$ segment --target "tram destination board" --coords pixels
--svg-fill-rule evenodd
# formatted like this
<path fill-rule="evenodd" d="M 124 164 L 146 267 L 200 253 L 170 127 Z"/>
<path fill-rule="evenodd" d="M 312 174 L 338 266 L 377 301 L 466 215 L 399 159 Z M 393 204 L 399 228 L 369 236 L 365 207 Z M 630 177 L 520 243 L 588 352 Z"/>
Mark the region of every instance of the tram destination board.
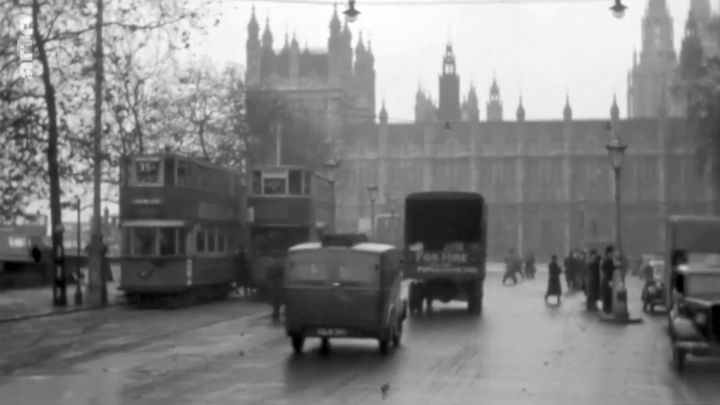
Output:
<path fill-rule="evenodd" d="M 191 201 L 156 204 L 131 203 L 124 206 L 121 216 L 126 219 L 164 219 L 187 218 L 192 218 L 196 216 L 198 212 L 197 203 Z"/>

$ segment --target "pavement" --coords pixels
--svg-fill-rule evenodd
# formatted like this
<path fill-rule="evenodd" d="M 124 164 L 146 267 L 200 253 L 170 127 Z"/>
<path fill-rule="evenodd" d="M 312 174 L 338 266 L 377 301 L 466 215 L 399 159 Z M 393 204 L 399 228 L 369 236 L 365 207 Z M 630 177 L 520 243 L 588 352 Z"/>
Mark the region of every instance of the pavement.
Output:
<path fill-rule="evenodd" d="M 485 309 L 481 317 L 468 316 L 460 303 L 438 304 L 434 314 L 408 318 L 401 348 L 385 358 L 378 354 L 377 342 L 361 340 L 332 340 L 330 355 L 320 355 L 318 341 L 307 341 L 305 355 L 294 356 L 281 324 L 271 322 L 266 305 L 239 300 L 203 305 L 174 311 L 130 310 L 122 307 L 4 324 L 0 337 L 0 401 L 4 405 L 32 403 L 72 405 L 99 404 L 374 404 L 523 404 L 601 404 L 640 405 L 717 404 L 720 400 L 720 362 L 690 358 L 684 376 L 675 375 L 670 366 L 664 317 L 643 314 L 639 307 L 640 280 L 627 279 L 631 314 L 645 318 L 641 325 L 620 325 L 601 322 L 596 315 L 583 312 L 583 294 L 567 294 L 559 306 L 547 306 L 543 301 L 548 276 L 541 271 L 535 280 L 524 281 L 515 286 L 501 286 L 501 273 L 491 271 L 486 281 Z"/>
<path fill-rule="evenodd" d="M 76 306 L 74 299 L 76 288 L 75 284 L 67 285 L 67 306 L 57 307 L 53 306 L 53 290 L 51 286 L 0 291 L 0 324 L 9 322 L 41 317 L 98 309 L 87 302 L 87 288 L 83 287 L 83 303 Z M 119 283 L 119 267 L 112 266 L 114 281 L 107 283 L 108 299 L 109 307 L 122 302 L 123 296 L 118 289 Z"/>

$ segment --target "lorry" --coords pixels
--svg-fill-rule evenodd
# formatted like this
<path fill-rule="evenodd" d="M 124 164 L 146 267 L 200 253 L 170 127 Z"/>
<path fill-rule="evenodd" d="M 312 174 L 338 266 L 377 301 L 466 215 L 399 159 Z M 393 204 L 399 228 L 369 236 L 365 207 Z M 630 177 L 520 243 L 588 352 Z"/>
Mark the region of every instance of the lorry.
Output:
<path fill-rule="evenodd" d="M 467 192 L 434 191 L 412 193 L 406 197 L 405 204 L 403 269 L 405 279 L 410 279 L 408 295 L 408 303 L 411 314 L 422 313 L 424 302 L 427 314 L 432 312 L 434 299 L 446 303 L 454 300 L 466 302 L 469 314 L 481 314 L 483 305 L 483 289 L 486 272 L 486 204 L 483 196 L 477 193 Z"/>

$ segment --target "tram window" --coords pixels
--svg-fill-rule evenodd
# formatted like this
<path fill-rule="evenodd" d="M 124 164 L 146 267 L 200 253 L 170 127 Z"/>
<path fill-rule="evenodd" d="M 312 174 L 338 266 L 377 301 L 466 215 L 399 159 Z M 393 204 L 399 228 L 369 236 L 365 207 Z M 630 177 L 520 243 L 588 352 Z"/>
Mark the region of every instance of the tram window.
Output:
<path fill-rule="evenodd" d="M 205 237 L 206 239 L 206 231 L 201 228 L 196 231 L 196 252 L 201 253 L 205 252 L 206 242 Z"/>
<path fill-rule="evenodd" d="M 306 171 L 308 172 L 305 172 L 304 193 L 302 194 L 306 195 L 310 195 L 311 193 L 311 187 L 313 179 L 312 177 L 312 173 L 310 171 Z"/>
<path fill-rule="evenodd" d="M 262 194 L 262 174 L 260 171 L 256 170 L 252 172 L 252 193 L 258 195 Z"/>
<path fill-rule="evenodd" d="M 303 190 L 302 185 L 302 171 L 298 170 L 290 170 L 289 173 L 289 194 L 294 195 L 301 195 Z"/>
<path fill-rule="evenodd" d="M 164 256 L 169 255 L 176 255 L 176 228 L 159 228 L 159 243 L 160 255 Z"/>
<path fill-rule="evenodd" d="M 217 251 L 220 252 L 225 252 L 227 251 L 225 230 L 220 230 L 218 231 L 217 242 Z"/>
<path fill-rule="evenodd" d="M 165 176 L 164 181 L 166 186 L 175 187 L 175 158 L 166 158 L 165 161 Z"/>
<path fill-rule="evenodd" d="M 156 250 L 157 228 L 135 228 L 133 236 L 133 254 L 140 256 L 156 255 Z"/>
<path fill-rule="evenodd" d="M 162 163 L 158 160 L 137 160 L 135 163 L 135 179 L 137 185 L 161 185 L 161 169 Z"/>
<path fill-rule="evenodd" d="M 216 243 L 217 229 L 213 228 L 212 228 L 207 231 L 207 252 L 216 252 Z"/>
<path fill-rule="evenodd" d="M 186 254 L 186 242 L 187 232 L 185 228 L 178 228 L 177 231 L 177 254 L 182 255 Z"/>
<path fill-rule="evenodd" d="M 177 161 L 176 185 L 179 187 L 186 187 L 190 186 L 189 177 L 189 167 L 188 162 L 181 160 Z"/>
<path fill-rule="evenodd" d="M 286 178 L 279 178 L 267 177 L 262 180 L 264 181 L 263 194 L 268 195 L 279 195 L 286 194 Z"/>

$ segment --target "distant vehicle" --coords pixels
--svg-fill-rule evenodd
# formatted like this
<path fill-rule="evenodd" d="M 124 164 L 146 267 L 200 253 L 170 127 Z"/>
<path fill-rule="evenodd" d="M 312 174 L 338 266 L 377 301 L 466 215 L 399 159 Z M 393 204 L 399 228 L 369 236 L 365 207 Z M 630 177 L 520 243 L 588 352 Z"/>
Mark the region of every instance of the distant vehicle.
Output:
<path fill-rule="evenodd" d="M 486 207 L 484 199 L 480 194 L 468 192 L 421 192 L 408 195 L 405 204 L 405 237 L 404 273 L 405 277 L 413 280 L 409 287 L 409 306 L 412 313 L 422 312 L 424 300 L 428 311 L 432 311 L 432 301 L 437 300 L 446 303 L 452 300 L 467 301 L 469 313 L 479 314 L 482 310 L 485 273 L 487 239 L 486 234 Z"/>
<path fill-rule="evenodd" d="M 660 305 L 660 306 L 664 305 L 665 299 L 664 274 L 665 274 L 665 264 L 663 260 L 650 259 L 643 267 L 645 273 L 641 275 L 646 279 L 641 294 L 641 298 L 644 311 L 653 313 L 656 306 Z"/>
<path fill-rule="evenodd" d="M 378 340 L 380 353 L 387 354 L 391 344 L 396 347 L 400 344 L 406 312 L 405 302 L 401 298 L 401 251 L 391 245 L 372 243 L 356 243 L 347 239 L 344 245 L 336 240 L 328 245 L 320 242 L 310 242 L 294 246 L 289 249 L 285 277 L 285 327 L 295 352 L 301 354 L 306 338 L 316 337 L 321 339 L 323 351 L 328 352 L 330 338 L 370 338 Z"/>
<path fill-rule="evenodd" d="M 199 159 L 168 153 L 135 156 L 128 159 L 121 168 L 123 175 L 120 191 L 120 222 L 122 230 L 121 273 L 120 287 L 130 304 L 158 303 L 173 307 L 187 305 L 200 300 L 225 299 L 237 278 L 239 249 L 243 236 L 243 211 L 244 190 L 241 173 Z"/>
<path fill-rule="evenodd" d="M 375 233 L 373 241 L 380 243 L 384 243 L 402 247 L 403 240 L 402 239 L 402 219 L 399 214 L 394 212 L 392 213 L 386 213 L 376 214 L 375 219 Z"/>
<path fill-rule="evenodd" d="M 252 213 L 250 228 L 253 261 L 251 283 L 262 299 L 269 288 L 268 269 L 273 260 L 283 259 L 287 253 L 288 248 L 300 243 L 319 240 L 319 232 L 334 232 L 334 205 L 331 185 L 325 180 L 315 175 L 313 171 L 301 166 L 280 165 L 255 167 L 252 171 L 252 186 L 248 200 L 248 205 Z"/>
<path fill-rule="evenodd" d="M 43 215 L 39 215 L 20 220 L 13 224 L 0 224 L 0 288 L 25 287 L 38 286 L 52 281 L 52 270 L 48 268 L 45 274 L 37 270 L 36 259 L 32 257 L 32 250 L 35 245 L 40 252 L 39 261 L 47 260 L 51 252 L 50 242 L 47 233 L 47 217 Z"/>
<path fill-rule="evenodd" d="M 665 274 L 665 306 L 670 308 L 668 316 L 668 329 L 672 346 L 672 361 L 674 369 L 678 372 L 684 371 L 687 355 L 720 357 L 720 243 L 720 217 L 705 217 L 673 216 L 668 219 L 666 239 L 667 244 Z"/>

